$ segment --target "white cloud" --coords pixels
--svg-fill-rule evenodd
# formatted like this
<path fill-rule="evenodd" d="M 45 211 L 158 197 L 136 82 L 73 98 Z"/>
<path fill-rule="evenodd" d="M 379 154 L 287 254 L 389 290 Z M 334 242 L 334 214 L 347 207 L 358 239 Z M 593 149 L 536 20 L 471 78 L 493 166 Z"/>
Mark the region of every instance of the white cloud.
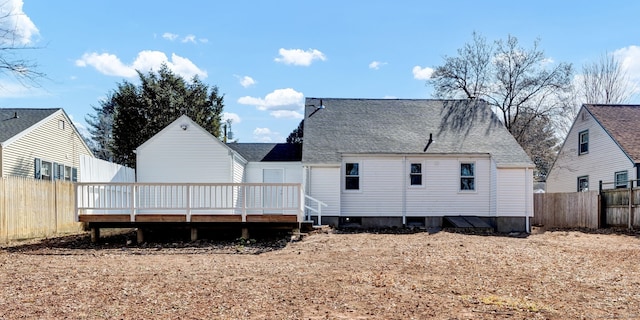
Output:
<path fill-rule="evenodd" d="M 288 110 L 275 110 L 277 111 L 273 111 L 269 114 L 275 118 L 296 119 L 303 119 L 304 117 L 300 112 Z"/>
<path fill-rule="evenodd" d="M 238 99 L 238 103 L 246 105 L 253 105 L 259 110 L 266 111 L 264 110 L 275 111 L 283 110 L 296 111 L 301 111 L 304 105 L 304 97 L 303 93 L 295 91 L 294 89 L 288 88 L 283 89 L 278 89 L 268 94 L 263 98 L 259 98 L 247 96 Z"/>
<path fill-rule="evenodd" d="M 191 34 L 190 34 L 186 36 L 182 39 L 183 44 L 184 43 L 188 42 L 195 43 L 196 43 L 196 36 Z"/>
<path fill-rule="evenodd" d="M 75 61 L 76 66 L 83 67 L 92 66 L 99 72 L 106 75 L 131 78 L 137 76 L 136 70 L 146 72 L 159 69 L 164 62 L 172 71 L 188 80 L 196 75 L 203 79 L 207 77 L 207 72 L 198 68 L 193 62 L 186 58 L 173 54 L 170 61 L 164 52 L 156 51 L 146 50 L 140 52 L 132 64 L 128 65 L 124 64 L 116 55 L 107 53 L 97 54 L 99 53 L 86 53 L 79 59 Z"/>
<path fill-rule="evenodd" d="M 393 96 L 387 95 L 382 98 L 383 99 L 399 99 L 395 96 Z"/>
<path fill-rule="evenodd" d="M 0 24 L 0 30 L 8 30 L 14 32 L 15 38 L 13 37 L 2 38 L 1 42 L 6 42 L 11 41 L 10 45 L 29 45 L 33 43 L 35 37 L 39 35 L 39 30 L 27 15 L 23 11 L 23 0 L 7 0 L 0 3 Z"/>
<path fill-rule="evenodd" d="M 638 85 L 640 85 L 640 47 L 634 45 L 619 49 L 613 52 L 614 57 L 618 60 L 620 64 L 622 69 L 626 72 L 630 79 Z"/>
<path fill-rule="evenodd" d="M 253 130 L 253 137 L 255 141 L 262 142 L 270 142 L 283 141 L 285 140 L 283 136 L 278 132 L 272 131 L 271 129 L 267 128 L 259 128 L 259 127 Z"/>
<path fill-rule="evenodd" d="M 17 82 L 11 82 L 4 80 L 0 80 L 0 98 L 15 98 L 34 97 L 34 91 L 37 91 L 36 88 L 31 88 L 26 86 L 21 83 Z"/>
<path fill-rule="evenodd" d="M 421 80 L 426 80 L 430 79 L 434 71 L 434 69 L 427 67 L 423 68 L 419 66 L 415 66 L 412 70 L 414 78 L 414 79 Z"/>
<path fill-rule="evenodd" d="M 314 49 L 310 49 L 306 51 L 299 49 L 288 49 L 280 48 L 279 51 L 280 57 L 275 58 L 274 61 L 290 65 L 303 66 L 309 66 L 314 60 L 318 60 L 325 61 L 326 57 L 323 53 L 318 50 Z"/>
<path fill-rule="evenodd" d="M 166 39 L 170 41 L 173 41 L 178 38 L 178 35 L 173 33 L 165 32 L 162 36 L 162 38 Z"/>
<path fill-rule="evenodd" d="M 239 115 L 235 113 L 225 112 L 223 112 L 221 116 L 222 121 L 231 120 L 232 125 L 233 124 L 236 124 L 241 122 L 241 119 Z"/>
<path fill-rule="evenodd" d="M 386 62 L 374 61 L 373 61 L 369 64 L 369 68 L 372 69 L 377 70 L 382 66 L 387 64 Z"/>
<path fill-rule="evenodd" d="M 245 88 L 247 88 L 255 84 L 256 84 L 256 82 L 253 78 L 249 76 L 245 76 L 243 77 L 237 76 L 240 80 L 240 84 Z"/>

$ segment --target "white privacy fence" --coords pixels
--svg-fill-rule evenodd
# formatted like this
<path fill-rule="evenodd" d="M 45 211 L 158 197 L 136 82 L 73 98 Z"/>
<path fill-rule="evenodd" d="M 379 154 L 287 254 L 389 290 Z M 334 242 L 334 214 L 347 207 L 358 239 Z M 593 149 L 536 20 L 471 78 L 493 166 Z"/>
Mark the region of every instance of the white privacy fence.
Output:
<path fill-rule="evenodd" d="M 94 215 L 127 214 L 131 216 L 131 221 L 135 221 L 135 215 L 154 214 L 185 214 L 189 222 L 191 215 L 242 215 L 242 222 L 246 221 L 246 215 L 263 215 L 274 214 L 298 216 L 298 221 L 303 221 L 304 196 L 301 184 L 289 183 L 221 183 L 215 184 L 185 183 L 181 184 L 171 183 L 76 183 L 77 193 L 76 215 Z"/>

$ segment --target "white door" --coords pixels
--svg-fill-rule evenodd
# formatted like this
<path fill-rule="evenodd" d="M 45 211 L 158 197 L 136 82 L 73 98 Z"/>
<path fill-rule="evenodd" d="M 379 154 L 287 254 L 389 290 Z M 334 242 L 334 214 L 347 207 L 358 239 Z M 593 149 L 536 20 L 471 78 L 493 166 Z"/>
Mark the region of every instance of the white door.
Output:
<path fill-rule="evenodd" d="M 279 214 L 283 213 L 282 207 L 284 202 L 283 199 L 283 186 L 263 186 L 263 207 L 265 208 L 264 213 L 267 214 Z M 284 169 L 263 169 L 263 183 L 284 183 Z"/>

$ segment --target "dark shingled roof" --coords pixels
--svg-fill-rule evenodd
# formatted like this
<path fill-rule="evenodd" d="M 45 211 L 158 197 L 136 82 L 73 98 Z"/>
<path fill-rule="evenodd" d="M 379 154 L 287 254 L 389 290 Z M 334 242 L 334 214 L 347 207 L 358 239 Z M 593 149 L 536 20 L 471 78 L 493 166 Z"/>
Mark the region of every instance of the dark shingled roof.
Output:
<path fill-rule="evenodd" d="M 242 156 L 248 161 L 255 162 L 284 161 L 301 161 L 301 146 L 293 144 L 281 143 L 229 143 L 228 146 Z"/>
<path fill-rule="evenodd" d="M 325 164 L 340 163 L 342 154 L 473 154 L 482 153 L 491 155 L 498 165 L 534 166 L 531 160 L 483 100 L 438 100 L 416 99 L 356 99 L 306 98 L 303 152 L 302 163 Z M 431 133 L 434 141 L 424 152 L 429 139 Z M 318 108 L 321 99 L 323 108 Z"/>
<path fill-rule="evenodd" d="M 640 123 L 640 105 L 614 105 L 592 104 L 585 104 L 584 106 L 590 114 L 592 114 L 604 129 L 618 144 L 625 153 L 636 163 L 640 163 L 640 137 L 637 128 Z"/>
<path fill-rule="evenodd" d="M 49 109 L 37 109 L 15 108 L 0 108 L 0 143 L 3 143 L 21 132 L 25 130 L 59 110 L 59 108 Z"/>

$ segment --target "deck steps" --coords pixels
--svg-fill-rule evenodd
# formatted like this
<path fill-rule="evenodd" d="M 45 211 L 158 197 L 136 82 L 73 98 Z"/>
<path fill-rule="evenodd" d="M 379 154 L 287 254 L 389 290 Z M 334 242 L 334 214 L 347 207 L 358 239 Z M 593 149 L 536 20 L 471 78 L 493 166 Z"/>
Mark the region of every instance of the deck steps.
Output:
<path fill-rule="evenodd" d="M 443 219 L 443 227 L 452 229 L 457 231 L 480 232 L 493 232 L 494 228 L 484 220 L 479 217 L 475 216 L 444 216 Z"/>

